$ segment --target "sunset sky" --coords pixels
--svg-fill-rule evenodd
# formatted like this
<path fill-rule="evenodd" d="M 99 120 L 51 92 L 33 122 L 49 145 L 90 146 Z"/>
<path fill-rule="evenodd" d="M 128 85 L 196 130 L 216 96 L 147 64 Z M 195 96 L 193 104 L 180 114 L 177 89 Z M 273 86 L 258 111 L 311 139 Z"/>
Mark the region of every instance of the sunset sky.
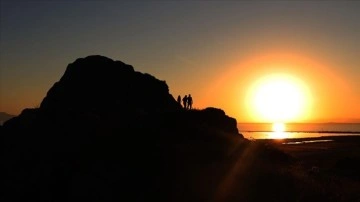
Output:
<path fill-rule="evenodd" d="M 12 1 L 0 0 L 0 110 L 12 114 L 18 114 L 25 108 L 38 107 L 51 86 L 61 78 L 68 64 L 78 58 L 90 55 L 102 55 L 133 65 L 136 71 L 149 73 L 162 80 L 166 81 L 173 96 L 191 94 L 194 100 L 194 108 L 215 107 L 222 108 L 228 115 L 236 118 L 238 122 L 273 122 L 276 117 L 267 117 L 266 114 L 277 114 L 277 108 L 273 107 L 260 111 L 272 96 L 285 101 L 272 100 L 288 111 L 295 110 L 296 115 L 287 117 L 283 121 L 295 122 L 360 121 L 360 1 L 179 1 L 139 1 L 133 2 L 111 1 Z M 282 93 L 271 89 L 279 81 L 291 85 Z M 263 91 L 270 92 L 270 97 L 260 93 Z"/>

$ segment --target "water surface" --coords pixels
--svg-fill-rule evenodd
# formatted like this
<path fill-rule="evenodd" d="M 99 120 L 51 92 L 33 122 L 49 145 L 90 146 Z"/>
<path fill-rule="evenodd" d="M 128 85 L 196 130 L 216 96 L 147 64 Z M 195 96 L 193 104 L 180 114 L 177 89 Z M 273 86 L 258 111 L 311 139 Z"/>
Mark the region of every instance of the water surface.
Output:
<path fill-rule="evenodd" d="M 280 138 L 309 138 L 313 137 L 336 136 L 360 135 L 360 123 L 286 123 L 286 131 L 281 133 L 276 132 L 272 132 L 272 123 L 239 123 L 238 126 L 239 131 L 243 134 L 245 138 L 252 139 L 272 139 L 277 137 Z"/>

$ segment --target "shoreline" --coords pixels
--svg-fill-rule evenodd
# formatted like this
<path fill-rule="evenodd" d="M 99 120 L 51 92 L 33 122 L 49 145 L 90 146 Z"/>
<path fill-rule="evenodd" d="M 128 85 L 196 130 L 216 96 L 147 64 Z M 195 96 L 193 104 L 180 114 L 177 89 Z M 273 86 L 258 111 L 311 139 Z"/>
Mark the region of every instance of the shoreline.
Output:
<path fill-rule="evenodd" d="M 360 137 L 360 132 L 349 132 L 345 133 L 339 132 L 287 132 L 281 132 L 280 134 L 285 133 L 279 137 L 281 138 L 276 138 L 276 136 L 278 136 L 276 132 L 250 132 L 242 131 L 238 133 L 240 133 L 246 138 L 250 140 L 304 140 L 309 139 L 313 140 L 316 139 L 331 138 L 352 137 Z"/>
<path fill-rule="evenodd" d="M 342 134 L 360 134 L 360 131 L 282 131 L 285 133 L 326 133 L 337 134 L 335 133 Z M 247 131 L 240 131 L 240 133 L 242 132 L 255 133 L 259 132 L 264 133 L 272 133 L 276 131 L 262 130 L 249 130 Z"/>
<path fill-rule="evenodd" d="M 265 139 L 253 139 L 251 140 L 258 141 L 271 141 L 279 143 L 280 142 L 300 141 L 304 141 L 321 140 L 328 140 L 330 139 L 334 141 L 343 141 L 351 139 L 354 140 L 359 140 L 360 142 L 360 134 L 358 135 L 347 135 L 329 136 L 309 137 L 297 138 L 292 138 L 274 139 L 269 138 Z"/>

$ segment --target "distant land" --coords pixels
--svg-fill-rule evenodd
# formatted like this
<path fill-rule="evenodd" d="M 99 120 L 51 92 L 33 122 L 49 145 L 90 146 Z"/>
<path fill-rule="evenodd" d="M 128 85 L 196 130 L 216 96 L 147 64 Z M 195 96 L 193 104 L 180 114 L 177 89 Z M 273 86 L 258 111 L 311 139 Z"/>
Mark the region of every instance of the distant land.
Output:
<path fill-rule="evenodd" d="M 6 121 L 16 116 L 14 115 L 12 115 L 5 112 L 0 112 L 0 124 L 2 124 Z"/>

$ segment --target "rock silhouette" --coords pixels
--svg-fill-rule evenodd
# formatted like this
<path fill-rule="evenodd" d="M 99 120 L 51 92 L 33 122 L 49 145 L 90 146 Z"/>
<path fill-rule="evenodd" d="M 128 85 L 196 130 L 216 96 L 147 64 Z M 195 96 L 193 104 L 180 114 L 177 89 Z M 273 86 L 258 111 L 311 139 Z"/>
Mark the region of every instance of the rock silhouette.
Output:
<path fill-rule="evenodd" d="M 234 195 L 229 186 L 233 184 L 226 181 L 228 174 L 237 163 L 239 158 L 254 159 L 254 155 L 265 160 L 269 159 L 267 148 L 257 149 L 238 132 L 235 119 L 227 116 L 221 109 L 209 108 L 202 110 L 184 110 L 171 95 L 165 81 L 161 81 L 150 75 L 137 72 L 130 65 L 101 56 L 89 56 L 70 63 L 62 77 L 48 92 L 38 109 L 24 109 L 20 115 L 7 121 L 0 129 L 2 142 L 4 146 L 2 166 L 4 170 L 1 176 L 5 185 L 4 201 L 34 200 L 39 201 L 147 201 L 151 200 L 162 201 L 228 201 L 244 199 L 245 195 Z M 289 161 L 289 157 L 281 152 L 273 151 L 273 161 L 281 164 Z M 254 160 L 247 160 L 242 165 L 249 169 L 256 170 Z M 237 181 L 245 184 L 253 179 L 248 177 Z M 245 171 L 239 170 L 238 176 L 245 176 Z"/>
<path fill-rule="evenodd" d="M 108 58 L 100 56 L 90 56 L 83 59 L 78 59 L 67 67 L 66 71 L 62 78 L 49 90 L 40 107 L 49 110 L 69 109 L 84 110 L 91 110 L 97 112 L 108 112 L 115 113 L 130 109 L 141 110 L 145 112 L 174 110 L 178 109 L 178 105 L 172 96 L 168 93 L 168 87 L 164 81 L 161 81 L 148 74 L 143 74 L 139 72 L 135 72 L 133 67 L 118 61 L 114 61 Z"/>
<path fill-rule="evenodd" d="M 132 66 L 101 56 L 90 56 L 76 61 L 68 66 L 62 77 L 48 92 L 38 109 L 26 109 L 17 117 L 7 121 L 1 129 L 5 147 L 4 151 L 5 183 L 9 184 L 7 192 L 14 199 L 33 198 L 37 200 L 45 199 L 64 200 L 68 197 L 74 198 L 87 196 L 91 199 L 92 189 L 99 189 L 98 183 L 120 183 L 114 186 L 106 185 L 97 197 L 103 197 L 102 193 L 112 198 L 113 194 L 102 192 L 122 187 L 128 189 L 123 194 L 135 192 L 138 186 L 147 184 L 147 189 L 151 189 L 157 182 L 156 178 L 162 179 L 161 174 L 168 175 L 174 171 L 175 163 L 189 160 L 183 155 L 178 155 L 175 146 L 190 143 L 195 145 L 205 141 L 215 141 L 222 137 L 210 136 L 206 137 L 208 131 L 203 129 L 201 123 L 205 123 L 221 131 L 224 125 L 224 132 L 228 132 L 232 138 L 241 138 L 237 130 L 235 120 L 226 116 L 222 111 L 213 110 L 211 122 L 207 123 L 206 118 L 209 114 L 209 110 L 198 111 L 191 113 L 185 112 L 172 96 L 165 82 L 161 81 L 150 75 L 134 71 Z M 203 151 L 199 148 L 190 148 L 194 155 L 211 151 Z M 173 168 L 165 172 L 166 165 Z M 98 174 L 107 179 L 97 179 Z M 144 195 L 151 193 L 143 190 Z M 203 117 L 198 120 L 195 116 Z M 187 116 L 194 116 L 190 120 Z M 220 154 L 225 151 L 216 151 Z M 216 119 L 221 120 L 215 124 Z M 136 180 L 145 181 L 141 183 Z"/>

